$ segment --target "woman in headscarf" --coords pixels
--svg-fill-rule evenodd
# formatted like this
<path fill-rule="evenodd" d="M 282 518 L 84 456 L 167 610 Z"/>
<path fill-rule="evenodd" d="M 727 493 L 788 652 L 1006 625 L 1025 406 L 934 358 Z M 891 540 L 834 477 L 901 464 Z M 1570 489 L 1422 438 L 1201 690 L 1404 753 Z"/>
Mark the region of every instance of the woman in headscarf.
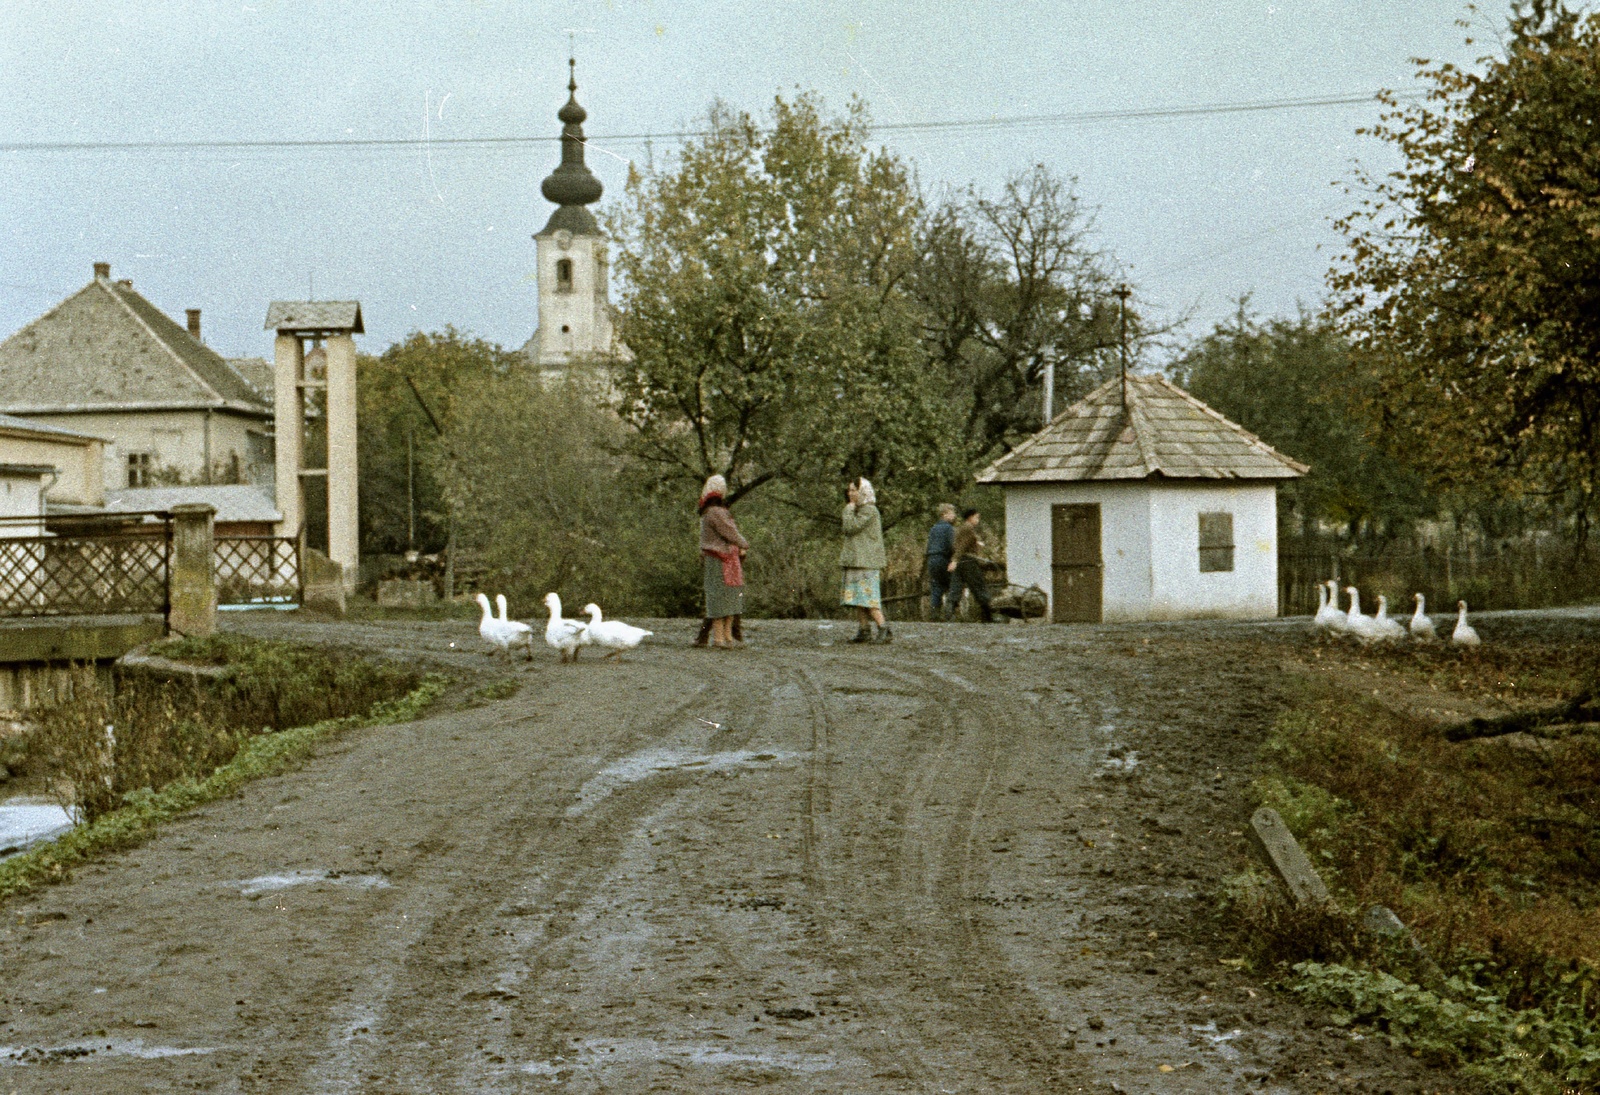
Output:
<path fill-rule="evenodd" d="M 703 488 L 698 507 L 701 519 L 700 544 L 703 561 L 703 579 L 706 603 L 706 615 L 712 622 L 712 647 L 730 650 L 734 645 L 731 629 L 732 618 L 742 614 L 743 573 L 742 560 L 750 546 L 739 532 L 726 503 L 727 484 L 723 476 L 715 475 L 708 478 Z"/>
<path fill-rule="evenodd" d="M 859 632 L 849 641 L 857 643 L 871 642 L 873 638 L 871 626 L 877 624 L 877 642 L 888 643 L 893 638 L 882 611 L 880 580 L 886 559 L 882 535 L 882 526 L 872 483 L 861 477 L 846 488 L 848 501 L 843 514 L 842 527 L 845 540 L 841 553 L 842 579 L 842 605 L 856 608 L 859 620 Z"/>

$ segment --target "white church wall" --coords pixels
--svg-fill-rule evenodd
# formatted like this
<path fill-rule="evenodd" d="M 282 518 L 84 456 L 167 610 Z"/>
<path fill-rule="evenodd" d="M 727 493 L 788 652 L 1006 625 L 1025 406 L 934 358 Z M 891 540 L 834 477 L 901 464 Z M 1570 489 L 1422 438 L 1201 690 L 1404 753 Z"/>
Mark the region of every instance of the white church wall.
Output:
<path fill-rule="evenodd" d="M 562 230 L 536 236 L 537 285 L 539 324 L 537 335 L 540 365 L 561 364 L 578 355 L 609 352 L 612 336 L 609 306 L 606 241 L 599 237 L 573 234 Z M 562 261 L 571 262 L 571 283 L 564 282 L 557 269 Z"/>

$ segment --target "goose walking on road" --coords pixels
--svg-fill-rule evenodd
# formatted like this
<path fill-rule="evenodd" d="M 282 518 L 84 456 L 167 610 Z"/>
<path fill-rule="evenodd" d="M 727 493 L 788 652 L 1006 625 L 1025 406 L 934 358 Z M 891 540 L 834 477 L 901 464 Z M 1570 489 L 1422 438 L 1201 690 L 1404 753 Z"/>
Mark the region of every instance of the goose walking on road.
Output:
<path fill-rule="evenodd" d="M 579 649 L 590 642 L 587 625 L 579 621 L 562 617 L 562 605 L 558 594 L 551 592 L 545 597 L 545 603 L 550 612 L 550 618 L 545 630 L 545 638 L 548 645 L 560 652 L 562 663 L 577 660 Z"/>
<path fill-rule="evenodd" d="M 607 658 L 619 658 L 623 652 L 636 648 L 645 637 L 651 636 L 653 632 L 619 621 L 605 621 L 598 605 L 590 602 L 583 610 L 589 615 L 588 634 L 593 644 L 608 648 Z"/>
<path fill-rule="evenodd" d="M 1477 631 L 1467 621 L 1467 603 L 1462 599 L 1458 604 L 1458 616 L 1456 624 L 1451 636 L 1451 641 L 1453 645 L 1475 647 L 1480 645 L 1481 640 Z"/>
<path fill-rule="evenodd" d="M 1413 595 L 1416 605 L 1414 613 L 1409 622 L 1409 631 L 1412 637 L 1419 641 L 1430 642 L 1436 639 L 1435 627 L 1431 619 L 1425 612 L 1425 596 L 1420 592 Z"/>
<path fill-rule="evenodd" d="M 505 618 L 505 598 L 500 596 L 501 617 L 497 618 L 493 615 L 488 597 L 480 592 L 475 598 L 483 612 L 479 627 L 480 637 L 509 656 L 511 646 L 515 644 L 530 644 L 532 630 L 528 625 Z"/>

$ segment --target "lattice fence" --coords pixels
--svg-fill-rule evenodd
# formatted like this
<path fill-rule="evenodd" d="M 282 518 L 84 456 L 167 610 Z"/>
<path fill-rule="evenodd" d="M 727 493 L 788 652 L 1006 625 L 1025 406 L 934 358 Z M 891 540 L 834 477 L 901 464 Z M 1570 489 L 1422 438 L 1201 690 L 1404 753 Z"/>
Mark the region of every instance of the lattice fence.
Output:
<path fill-rule="evenodd" d="M 215 540 L 215 573 L 219 604 L 298 603 L 302 597 L 298 547 L 296 539 L 273 537 L 220 537 Z"/>
<path fill-rule="evenodd" d="M 168 608 L 170 549 L 166 536 L 42 537 L 0 537 L 0 615 L 78 615 L 138 613 L 165 613 Z"/>

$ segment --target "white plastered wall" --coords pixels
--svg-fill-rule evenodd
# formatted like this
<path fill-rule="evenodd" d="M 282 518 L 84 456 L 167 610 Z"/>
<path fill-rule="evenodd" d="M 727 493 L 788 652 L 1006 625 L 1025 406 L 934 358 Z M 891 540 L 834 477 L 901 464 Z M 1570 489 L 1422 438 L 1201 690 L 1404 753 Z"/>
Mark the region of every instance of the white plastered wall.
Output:
<path fill-rule="evenodd" d="M 1277 615 L 1276 487 L 1274 483 L 1143 481 L 1006 486 L 1007 580 L 1052 592 L 1052 505 L 1100 504 L 1103 572 L 1102 618 L 1107 622 L 1204 618 L 1269 618 Z M 1234 571 L 1201 573 L 1199 569 L 1199 513 L 1230 512 L 1234 519 Z"/>
<path fill-rule="evenodd" d="M 25 517 L 42 517 L 44 510 L 44 488 L 50 476 L 7 471 L 0 471 L 0 517 L 14 518 Z M 11 538 L 44 536 L 45 532 L 42 520 L 36 523 L 18 521 L 0 523 L 0 537 Z"/>
<path fill-rule="evenodd" d="M 189 484 L 203 481 L 205 465 L 207 417 L 204 411 L 112 411 L 43 415 L 35 416 L 42 422 L 110 440 L 103 448 L 103 482 L 106 490 L 127 487 L 127 454 L 138 452 L 153 453 L 152 465 L 157 470 L 178 469 Z M 252 447 L 248 432 L 264 428 L 264 419 L 231 412 L 211 412 L 209 424 L 212 469 L 227 469 L 231 454 L 236 454 L 244 477 L 249 478 Z"/>
<path fill-rule="evenodd" d="M 1169 481 L 1154 485 L 1151 494 L 1152 591 L 1148 618 L 1157 620 L 1204 618 L 1271 618 L 1278 612 L 1276 485 L 1274 481 L 1232 481 L 1218 482 Z M 1202 573 L 1199 569 L 1199 513 L 1226 512 L 1233 515 L 1234 570 Z"/>
<path fill-rule="evenodd" d="M 47 493 L 50 502 L 96 506 L 104 504 L 102 469 L 102 444 L 99 440 L 0 435 L 0 463 L 28 465 L 47 465 L 55 467 L 58 473 Z"/>
<path fill-rule="evenodd" d="M 1037 586 L 1053 597 L 1052 558 L 1052 506 L 1063 504 L 1099 504 L 1101 508 L 1101 532 L 1103 573 L 1102 618 L 1109 622 L 1147 619 L 1152 587 L 1150 547 L 1150 488 L 1142 481 L 1123 483 L 1073 483 L 1012 486 L 1005 489 L 1008 580 L 1024 586 Z"/>

